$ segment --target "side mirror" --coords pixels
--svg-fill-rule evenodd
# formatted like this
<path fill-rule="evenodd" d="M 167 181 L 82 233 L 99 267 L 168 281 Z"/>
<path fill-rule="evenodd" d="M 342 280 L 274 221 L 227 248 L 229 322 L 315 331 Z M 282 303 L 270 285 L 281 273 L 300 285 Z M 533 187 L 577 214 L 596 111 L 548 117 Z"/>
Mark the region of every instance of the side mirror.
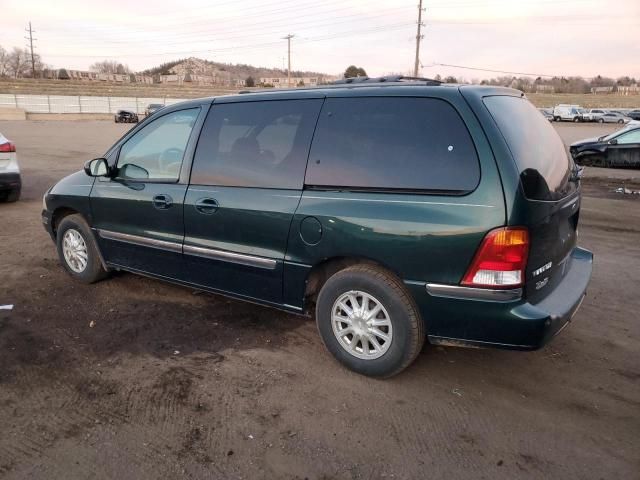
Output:
<path fill-rule="evenodd" d="M 612 145 L 614 145 L 618 144 L 618 140 L 614 138 L 615 139 L 611 139 L 608 143 Z"/>
<path fill-rule="evenodd" d="M 85 173 L 89 176 L 95 177 L 108 176 L 109 174 L 109 167 L 106 158 L 96 158 L 85 163 L 84 168 Z"/>
<path fill-rule="evenodd" d="M 149 178 L 149 172 L 144 168 L 134 164 L 126 164 L 120 168 L 118 172 L 118 177 L 125 179 L 138 180 L 143 180 Z"/>

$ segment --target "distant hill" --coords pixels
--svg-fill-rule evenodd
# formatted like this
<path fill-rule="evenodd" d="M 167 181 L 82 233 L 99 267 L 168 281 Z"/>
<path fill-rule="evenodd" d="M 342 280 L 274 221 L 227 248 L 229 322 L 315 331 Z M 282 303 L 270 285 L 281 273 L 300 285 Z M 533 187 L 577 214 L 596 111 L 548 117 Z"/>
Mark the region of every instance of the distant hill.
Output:
<path fill-rule="evenodd" d="M 243 64 L 235 64 L 215 62 L 193 57 L 181 59 L 175 61 L 164 63 L 156 67 L 145 70 L 139 73 L 146 75 L 151 75 L 190 74 L 214 76 L 222 72 L 226 72 L 232 78 L 242 79 L 243 80 L 250 76 L 256 79 L 263 77 L 284 77 L 287 75 L 286 70 L 259 67 Z M 309 77 L 332 78 L 335 76 L 319 72 L 292 70 L 291 75 L 295 77 Z"/>

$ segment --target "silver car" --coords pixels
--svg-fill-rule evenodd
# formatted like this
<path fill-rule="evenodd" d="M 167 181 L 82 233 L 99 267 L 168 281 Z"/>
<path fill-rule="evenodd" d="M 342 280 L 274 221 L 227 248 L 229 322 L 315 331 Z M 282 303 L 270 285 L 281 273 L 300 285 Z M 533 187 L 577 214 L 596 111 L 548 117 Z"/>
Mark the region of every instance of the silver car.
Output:
<path fill-rule="evenodd" d="M 602 109 L 589 109 L 582 114 L 583 118 L 583 121 L 592 122 L 598 121 L 600 117 L 606 113 L 606 111 Z"/>
<path fill-rule="evenodd" d="M 609 112 L 600 116 L 597 120 L 597 122 L 602 123 L 613 123 L 624 124 L 628 123 L 631 119 L 625 116 L 618 113 Z"/>

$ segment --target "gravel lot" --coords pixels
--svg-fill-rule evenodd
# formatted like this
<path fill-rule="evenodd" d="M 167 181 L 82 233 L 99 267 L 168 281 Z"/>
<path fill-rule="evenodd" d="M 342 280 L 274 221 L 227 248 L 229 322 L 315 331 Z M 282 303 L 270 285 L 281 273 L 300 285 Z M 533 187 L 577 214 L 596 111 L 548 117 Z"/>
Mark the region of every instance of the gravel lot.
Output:
<path fill-rule="evenodd" d="M 580 243 L 595 252 L 594 275 L 588 297 L 571 325 L 544 350 L 531 353 L 426 347 L 415 364 L 404 373 L 388 381 L 371 380 L 343 370 L 324 350 L 312 320 L 127 274 L 119 274 L 92 287 L 73 283 L 58 264 L 54 247 L 40 223 L 41 196 L 60 177 L 80 168 L 84 161 L 99 155 L 129 127 L 106 122 L 22 122 L 0 122 L 0 131 L 16 143 L 23 170 L 24 196 L 17 204 L 0 204 L 0 304 L 15 303 L 14 311 L 0 313 L 0 479 L 96 478 L 217 478 L 402 479 L 512 478 L 631 479 L 640 477 L 640 325 L 638 321 L 640 254 L 640 197 L 613 193 L 614 186 L 637 184 L 640 171 L 588 170 L 580 229 Z M 611 126 L 562 124 L 557 127 L 566 142 L 613 131 Z"/>

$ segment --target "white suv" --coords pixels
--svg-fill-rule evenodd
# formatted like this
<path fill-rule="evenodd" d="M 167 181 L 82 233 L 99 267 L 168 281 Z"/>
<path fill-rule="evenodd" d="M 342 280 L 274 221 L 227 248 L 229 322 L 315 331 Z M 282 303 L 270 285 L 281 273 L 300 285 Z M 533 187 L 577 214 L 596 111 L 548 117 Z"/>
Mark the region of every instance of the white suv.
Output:
<path fill-rule="evenodd" d="M 584 121 L 591 122 L 595 122 L 606 113 L 604 110 L 600 109 L 591 109 L 586 111 L 582 114 L 583 120 Z"/>

